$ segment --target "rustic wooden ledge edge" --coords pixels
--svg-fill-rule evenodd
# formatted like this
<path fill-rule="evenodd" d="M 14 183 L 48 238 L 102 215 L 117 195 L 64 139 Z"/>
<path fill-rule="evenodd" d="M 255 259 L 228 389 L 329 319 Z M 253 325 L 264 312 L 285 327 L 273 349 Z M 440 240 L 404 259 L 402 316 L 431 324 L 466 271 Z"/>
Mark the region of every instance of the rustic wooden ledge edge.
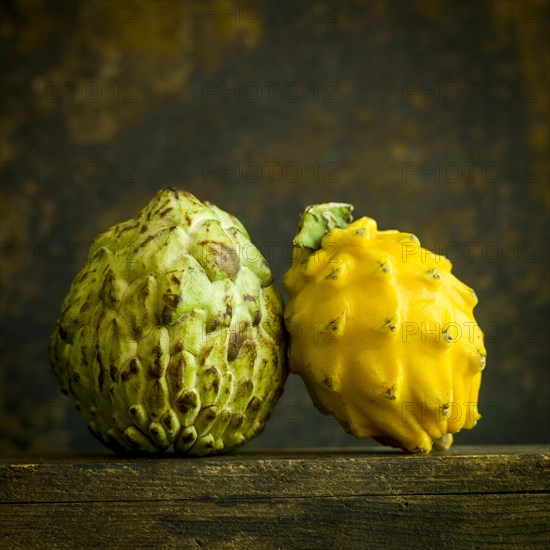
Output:
<path fill-rule="evenodd" d="M 147 458 L 127 459 L 103 453 L 0 458 L 0 548 L 202 548 L 245 550 L 295 548 L 302 550 L 384 548 L 550 548 L 550 446 L 526 446 L 457 447 L 448 452 L 415 457 L 385 449 L 371 449 L 267 451 L 245 450 L 228 455 L 197 459 Z"/>
<path fill-rule="evenodd" d="M 409 455 L 398 452 L 354 450 L 325 450 L 264 452 L 244 450 L 234 454 L 188 459 L 174 457 L 158 458 L 125 458 L 103 454 L 0 458 L 0 503 L 132 501 L 177 501 L 203 499 L 258 499 L 403 495 L 499 494 L 550 493 L 550 446 L 522 446 L 458 447 L 451 451 L 426 455 Z"/>

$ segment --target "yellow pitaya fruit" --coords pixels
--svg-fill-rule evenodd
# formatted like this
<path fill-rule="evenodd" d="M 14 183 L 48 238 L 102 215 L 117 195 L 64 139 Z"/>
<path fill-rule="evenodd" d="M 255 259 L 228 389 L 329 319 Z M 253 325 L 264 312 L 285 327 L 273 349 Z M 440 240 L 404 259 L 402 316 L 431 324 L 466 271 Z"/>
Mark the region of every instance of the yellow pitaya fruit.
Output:
<path fill-rule="evenodd" d="M 378 231 L 375 220 L 364 217 L 352 223 L 352 205 L 340 203 L 328 203 L 308 207 L 303 214 L 295 240 L 292 265 L 282 282 L 290 297 L 285 310 L 285 323 L 290 336 L 290 369 L 302 377 L 317 407 L 324 413 L 334 414 L 347 432 L 359 437 L 373 437 L 381 443 L 400 447 L 410 452 L 428 452 L 448 448 L 452 443 L 452 434 L 475 426 L 480 417 L 477 406 L 481 377 L 486 361 L 483 333 L 473 317 L 473 309 L 477 302 L 476 294 L 451 273 L 451 264 L 445 257 L 423 249 L 415 235 L 394 230 Z"/>

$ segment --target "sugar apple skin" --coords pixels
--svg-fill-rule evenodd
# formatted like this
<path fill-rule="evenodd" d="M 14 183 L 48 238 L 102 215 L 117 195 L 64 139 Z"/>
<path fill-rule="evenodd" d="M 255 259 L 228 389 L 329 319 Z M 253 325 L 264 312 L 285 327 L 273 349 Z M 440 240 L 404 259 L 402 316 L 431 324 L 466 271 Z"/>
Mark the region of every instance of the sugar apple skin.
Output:
<path fill-rule="evenodd" d="M 285 308 L 285 324 L 290 335 L 289 354 L 289 369 L 302 377 L 316 405 L 322 412 L 334 415 L 348 432 L 358 437 L 373 437 L 382 443 L 421 453 L 446 449 L 452 444 L 454 432 L 474 427 L 480 417 L 477 406 L 481 377 L 486 361 L 483 333 L 473 317 L 473 309 L 477 302 L 474 292 L 451 273 L 451 263 L 444 257 L 423 249 L 414 235 L 393 230 L 378 231 L 375 220 L 364 217 L 352 223 L 352 205 L 340 203 L 326 203 L 305 209 L 295 240 L 292 265 L 284 277 L 283 284 L 290 297 Z"/>
<path fill-rule="evenodd" d="M 155 454 L 172 448 L 180 455 L 202 455 L 227 452 L 245 443 L 260 433 L 282 391 L 287 374 L 282 302 L 273 284 L 270 269 L 243 226 L 236 218 L 207 202 L 203 203 L 191 194 L 171 189 L 162 189 L 134 219 L 113 226 L 96 238 L 89 250 L 87 263 L 74 280 L 50 340 L 49 359 L 62 391 L 72 397 L 90 429 L 104 444 L 116 451 Z"/>

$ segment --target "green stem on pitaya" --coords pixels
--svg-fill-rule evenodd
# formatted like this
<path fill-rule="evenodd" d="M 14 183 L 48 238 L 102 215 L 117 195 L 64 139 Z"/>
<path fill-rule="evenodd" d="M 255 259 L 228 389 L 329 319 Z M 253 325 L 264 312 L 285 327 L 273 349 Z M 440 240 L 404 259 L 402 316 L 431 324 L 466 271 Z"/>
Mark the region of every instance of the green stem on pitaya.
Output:
<path fill-rule="evenodd" d="M 298 231 L 293 241 L 295 247 L 317 250 L 321 247 L 321 240 L 326 233 L 335 228 L 346 228 L 353 220 L 352 214 L 353 208 L 352 204 L 331 202 L 311 206 L 307 208 L 302 215 Z"/>

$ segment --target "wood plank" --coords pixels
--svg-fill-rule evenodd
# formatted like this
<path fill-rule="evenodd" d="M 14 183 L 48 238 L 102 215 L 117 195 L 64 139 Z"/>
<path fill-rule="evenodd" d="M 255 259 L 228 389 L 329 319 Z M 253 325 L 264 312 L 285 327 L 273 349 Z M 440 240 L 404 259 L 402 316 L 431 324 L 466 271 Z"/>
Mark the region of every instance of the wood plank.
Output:
<path fill-rule="evenodd" d="M 0 503 L 70 502 L 208 500 L 252 498 L 343 497 L 374 495 L 438 495 L 550 492 L 550 446 L 507 447 L 457 448 L 450 452 L 419 456 L 395 452 L 362 450 L 270 453 L 242 452 L 229 455 L 196 459 L 164 458 L 121 458 L 114 455 L 64 456 L 35 458 L 23 457 L 0 460 Z"/>
<path fill-rule="evenodd" d="M 391 496 L 233 499 L 162 502 L 110 502 L 0 505 L 0 548 L 152 548 L 266 549 L 285 548 L 313 549 L 326 548 L 350 549 L 376 547 L 407 548 L 548 548 L 550 544 L 548 513 L 550 502 L 547 494 L 517 495 L 429 495 Z"/>

